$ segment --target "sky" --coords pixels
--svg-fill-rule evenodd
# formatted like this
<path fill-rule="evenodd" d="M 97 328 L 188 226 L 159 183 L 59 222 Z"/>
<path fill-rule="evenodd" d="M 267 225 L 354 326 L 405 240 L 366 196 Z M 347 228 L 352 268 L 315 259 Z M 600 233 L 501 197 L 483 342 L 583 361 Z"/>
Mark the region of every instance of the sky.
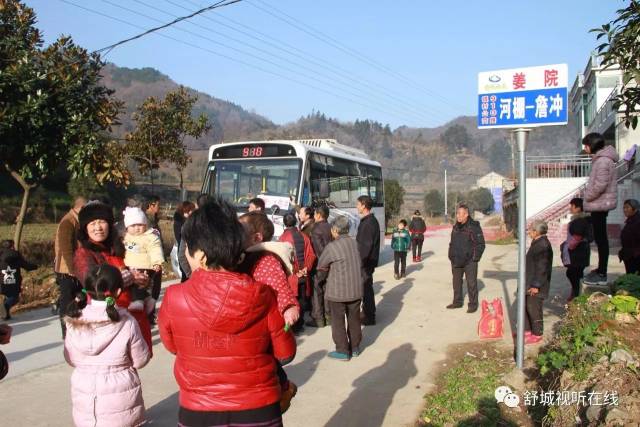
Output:
<path fill-rule="evenodd" d="M 609 21 L 626 2 L 621 0 L 522 0 L 468 1 L 404 0 L 387 1 L 363 0 L 243 0 L 237 3 L 211 11 L 113 49 L 104 59 L 117 65 L 132 68 L 153 67 L 179 83 L 242 106 L 280 124 L 294 121 L 314 111 L 345 121 L 372 119 L 392 126 L 433 127 L 442 125 L 460 115 L 475 115 L 477 107 L 477 74 L 482 71 L 550 64 L 568 63 L 570 83 L 584 68 L 596 44 L 595 35 L 588 31 Z M 46 43 L 51 43 L 62 34 L 72 36 L 75 42 L 91 51 L 99 49 L 215 3 L 210 0 L 27 0 L 26 4 L 34 9 Z"/>

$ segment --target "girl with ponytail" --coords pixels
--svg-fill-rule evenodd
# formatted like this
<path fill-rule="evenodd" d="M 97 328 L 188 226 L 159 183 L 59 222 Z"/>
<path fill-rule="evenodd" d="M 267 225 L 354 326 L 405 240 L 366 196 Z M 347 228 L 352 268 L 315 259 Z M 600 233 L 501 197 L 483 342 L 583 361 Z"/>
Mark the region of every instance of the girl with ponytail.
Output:
<path fill-rule="evenodd" d="M 74 369 L 71 379 L 71 389 L 74 424 L 79 427 L 100 425 L 137 426 L 145 423 L 145 411 L 140 382 L 137 371 L 146 365 L 151 355 L 137 322 L 126 309 L 117 307 L 116 301 L 123 288 L 122 274 L 119 269 L 108 264 L 102 264 L 91 269 L 84 280 L 84 288 L 78 293 L 68 308 L 65 320 L 67 330 L 64 346 L 65 359 Z"/>

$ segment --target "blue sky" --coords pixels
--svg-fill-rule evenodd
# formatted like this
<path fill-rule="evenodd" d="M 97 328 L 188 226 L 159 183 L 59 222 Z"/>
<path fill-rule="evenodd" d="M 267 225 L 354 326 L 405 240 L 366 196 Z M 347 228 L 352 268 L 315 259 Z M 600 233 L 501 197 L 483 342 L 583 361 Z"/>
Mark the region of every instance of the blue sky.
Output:
<path fill-rule="evenodd" d="M 239 3 L 207 13 L 160 32 L 181 42 L 153 34 L 119 47 L 108 54 L 106 60 L 128 67 L 154 67 L 180 83 L 238 104 L 280 123 L 293 121 L 315 109 L 344 121 L 368 118 L 396 127 L 402 125 L 426 127 L 438 126 L 462 114 L 475 115 L 478 71 L 568 62 L 571 82 L 584 67 L 597 42 L 589 30 L 612 19 L 616 10 L 626 3 L 621 0 L 468 1 L 463 2 L 415 0 L 375 1 L 355 0 L 245 0 Z M 90 50 L 98 49 L 138 33 L 141 29 L 78 8 L 60 0 L 25 0 L 37 13 L 39 26 L 48 44 L 62 34 L 71 35 L 77 43 Z M 66 0 L 146 29 L 211 4 L 215 0 Z"/>

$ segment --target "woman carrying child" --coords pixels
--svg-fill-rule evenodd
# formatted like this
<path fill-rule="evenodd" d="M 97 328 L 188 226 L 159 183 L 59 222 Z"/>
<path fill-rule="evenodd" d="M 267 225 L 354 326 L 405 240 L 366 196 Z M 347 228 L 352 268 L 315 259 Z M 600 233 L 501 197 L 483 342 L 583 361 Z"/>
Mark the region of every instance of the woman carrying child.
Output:
<path fill-rule="evenodd" d="M 132 301 L 131 285 L 143 287 L 148 286 L 149 282 L 148 276 L 142 273 L 129 270 L 124 263 L 125 250 L 121 239 L 115 231 L 113 214 L 111 206 L 98 202 L 90 202 L 83 207 L 79 213 L 79 224 L 78 239 L 79 245 L 74 255 L 74 266 L 77 278 L 83 285 L 92 268 L 104 264 L 108 264 L 117 268 L 122 276 L 124 289 L 115 300 L 118 307 L 128 308 Z M 142 333 L 151 351 L 152 347 L 151 328 L 146 314 L 142 311 L 131 311 L 132 316 L 138 321 Z M 60 308 L 66 311 L 66 306 Z"/>

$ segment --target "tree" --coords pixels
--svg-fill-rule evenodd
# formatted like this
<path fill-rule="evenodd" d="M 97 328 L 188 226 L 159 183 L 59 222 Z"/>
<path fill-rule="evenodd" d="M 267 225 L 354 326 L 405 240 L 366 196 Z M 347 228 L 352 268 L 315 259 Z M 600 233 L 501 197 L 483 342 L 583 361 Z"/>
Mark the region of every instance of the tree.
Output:
<path fill-rule="evenodd" d="M 149 174 L 153 189 L 153 170 L 158 169 L 161 163 L 174 163 L 180 173 L 180 188 L 183 189 L 183 170 L 191 160 L 184 144 L 184 139 L 188 136 L 198 139 L 210 129 L 207 116 L 203 113 L 195 119 L 191 116 L 192 108 L 197 100 L 197 96 L 190 96 L 182 85 L 178 90 L 167 93 L 164 99 L 160 101 L 152 97 L 146 99 L 133 115 L 133 119 L 136 123 L 136 128 L 133 132 L 126 135 L 128 153 L 138 165 L 140 173 L 144 175 Z"/>
<path fill-rule="evenodd" d="M 33 10 L 16 0 L 0 0 L 0 163 L 22 187 L 23 197 L 14 237 L 15 243 L 19 246 L 25 217 L 31 193 L 47 176 L 65 166 L 74 177 L 94 174 L 99 182 L 113 181 L 125 185 L 130 181 L 121 145 L 105 136 L 114 124 L 122 104 L 111 97 L 113 92 L 100 84 L 100 71 L 103 65 L 99 57 L 74 44 L 70 37 L 61 37 L 48 47 L 43 49 L 43 39 L 35 26 L 36 18 Z"/>
<path fill-rule="evenodd" d="M 468 192 L 465 196 L 471 210 L 475 211 L 479 211 L 485 214 L 488 214 L 492 212 L 494 208 L 495 202 L 491 191 L 485 188 L 478 188 Z"/>
<path fill-rule="evenodd" d="M 441 215 L 444 213 L 444 198 L 441 192 L 437 190 L 433 189 L 426 194 L 424 198 L 424 208 L 427 213 L 429 213 L 430 217 Z"/>
<path fill-rule="evenodd" d="M 501 173 L 506 173 L 509 169 L 510 165 L 511 151 L 511 146 L 503 138 L 497 141 L 489 148 L 488 153 L 489 164 L 492 170 Z"/>
<path fill-rule="evenodd" d="M 447 146 L 450 152 L 459 151 L 471 148 L 472 139 L 467 130 L 463 125 L 455 124 L 446 129 L 444 133 L 441 135 L 441 139 Z"/>
<path fill-rule="evenodd" d="M 614 109 L 624 113 L 626 127 L 636 129 L 638 122 L 638 106 L 640 102 L 640 89 L 638 85 L 640 81 L 640 44 L 638 40 L 640 32 L 640 3 L 636 0 L 631 0 L 627 7 L 617 11 L 617 18 L 599 28 L 590 31 L 597 33 L 597 40 L 606 37 L 606 42 L 599 45 L 597 49 L 599 53 L 603 54 L 604 64 L 608 66 L 618 64 L 623 72 L 623 79 L 621 91 L 614 99 Z"/>
<path fill-rule="evenodd" d="M 394 179 L 389 179 L 384 181 L 385 216 L 385 230 L 391 217 L 399 214 L 401 206 L 404 202 L 405 189 Z"/>

